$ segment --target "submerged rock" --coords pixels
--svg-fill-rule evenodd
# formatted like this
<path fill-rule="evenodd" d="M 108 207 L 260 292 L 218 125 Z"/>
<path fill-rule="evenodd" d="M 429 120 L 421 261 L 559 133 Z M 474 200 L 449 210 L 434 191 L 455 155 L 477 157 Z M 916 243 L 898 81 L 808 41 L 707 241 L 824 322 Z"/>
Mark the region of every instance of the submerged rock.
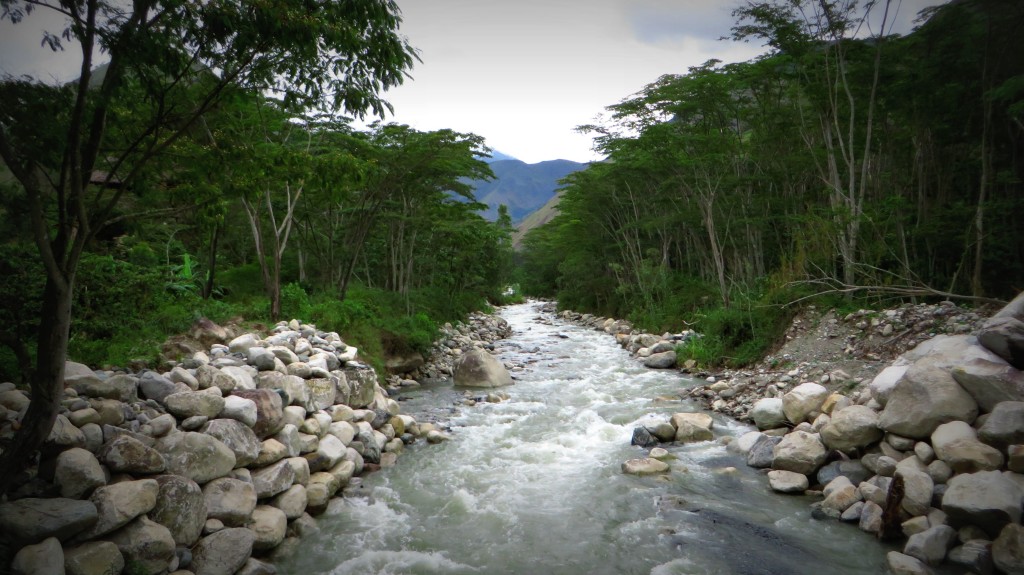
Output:
<path fill-rule="evenodd" d="M 622 472 L 627 474 L 640 475 L 663 473 L 669 471 L 670 465 L 657 459 L 649 458 L 630 459 L 622 464 Z"/>

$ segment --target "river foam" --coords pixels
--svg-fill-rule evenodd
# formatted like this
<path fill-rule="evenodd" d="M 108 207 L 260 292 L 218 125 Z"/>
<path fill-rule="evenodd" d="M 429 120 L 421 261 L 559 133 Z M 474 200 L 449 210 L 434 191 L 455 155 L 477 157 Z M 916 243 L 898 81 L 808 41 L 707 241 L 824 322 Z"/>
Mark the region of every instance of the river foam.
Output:
<path fill-rule="evenodd" d="M 501 310 L 514 329 L 513 339 L 498 345 L 501 360 L 527 367 L 513 372 L 517 383 L 507 389 L 510 401 L 462 408 L 449 418 L 451 442 L 411 449 L 396 466 L 365 477 L 369 500 L 354 499 L 323 520 L 321 534 L 303 540 L 303 552 L 280 565 L 282 573 L 372 573 L 415 574 L 451 573 L 600 575 L 702 573 L 750 574 L 803 573 L 872 574 L 884 571 L 884 551 L 866 534 L 811 520 L 805 498 L 772 495 L 763 477 L 717 441 L 665 446 L 674 457 L 671 474 L 641 478 L 620 473 L 623 460 L 645 456 L 645 451 L 629 444 L 633 427 L 642 422 L 665 421 L 674 412 L 699 410 L 693 403 L 654 401 L 656 397 L 677 395 L 696 383 L 675 372 L 646 370 L 605 334 L 542 317 L 534 303 Z M 715 416 L 715 437 L 741 435 L 749 427 Z M 459 393 L 437 389 L 410 393 L 434 393 L 450 402 Z"/>

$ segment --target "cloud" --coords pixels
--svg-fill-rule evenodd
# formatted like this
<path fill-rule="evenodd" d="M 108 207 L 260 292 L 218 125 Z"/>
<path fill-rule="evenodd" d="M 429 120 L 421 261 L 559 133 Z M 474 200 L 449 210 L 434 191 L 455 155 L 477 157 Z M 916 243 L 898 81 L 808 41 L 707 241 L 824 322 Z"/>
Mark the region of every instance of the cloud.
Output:
<path fill-rule="evenodd" d="M 718 42 L 719 38 L 727 37 L 734 22 L 731 14 L 734 8 L 733 3 L 707 0 L 628 0 L 621 6 L 636 38 L 642 42 L 655 45 L 678 44 L 684 41 L 703 43 Z"/>

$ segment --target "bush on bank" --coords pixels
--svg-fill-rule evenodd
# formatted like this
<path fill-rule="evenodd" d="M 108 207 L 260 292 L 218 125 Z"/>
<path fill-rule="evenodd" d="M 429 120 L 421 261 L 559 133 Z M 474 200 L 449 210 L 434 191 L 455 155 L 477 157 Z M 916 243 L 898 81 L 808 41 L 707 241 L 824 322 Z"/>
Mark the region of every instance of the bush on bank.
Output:
<path fill-rule="evenodd" d="M 173 335 L 187 332 L 194 321 L 204 316 L 215 322 L 271 325 L 268 300 L 262 293 L 258 268 L 249 264 L 227 269 L 218 275 L 218 289 L 214 297 L 203 299 L 200 294 L 201 277 L 177 263 L 173 266 L 157 265 L 145 258 L 133 257 L 121 259 L 108 255 L 85 254 L 77 277 L 69 351 L 71 359 L 92 366 L 126 366 L 141 361 L 154 365 L 159 361 L 160 345 Z M 282 316 L 302 318 L 325 330 L 336 331 L 361 350 L 361 355 L 381 373 L 385 354 L 428 351 L 437 334 L 438 325 L 463 319 L 469 312 L 486 308 L 489 303 L 482 295 L 470 293 L 450 297 L 437 288 L 412 291 L 407 302 L 401 294 L 359 285 L 351 287 L 344 301 L 332 294 L 293 282 L 282 286 Z M 0 323 L 6 331 L 17 336 L 34 360 L 35 335 L 39 322 L 39 299 L 46 276 L 31 245 L 0 245 L 0 295 L 8 303 L 0 311 Z M 22 381 L 24 371 L 11 347 L 0 344 L 0 381 Z"/>

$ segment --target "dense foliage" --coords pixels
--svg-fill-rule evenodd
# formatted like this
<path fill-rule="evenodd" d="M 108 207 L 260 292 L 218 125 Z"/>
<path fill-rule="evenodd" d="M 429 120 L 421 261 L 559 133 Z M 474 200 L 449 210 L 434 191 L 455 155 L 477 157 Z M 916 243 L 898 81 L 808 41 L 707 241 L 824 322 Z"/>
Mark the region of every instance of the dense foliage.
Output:
<path fill-rule="evenodd" d="M 429 312 L 441 319 L 500 293 L 502 253 L 510 251 L 507 225 L 491 225 L 475 214 L 476 204 L 454 202 L 451 195 L 470 196 L 463 180 L 491 174 L 477 156 L 486 151 L 479 136 L 445 131 L 421 133 L 404 126 L 377 126 L 362 134 L 351 129 L 343 116 L 381 115 L 389 108 L 383 91 L 403 82 L 418 55 L 399 31 L 401 16 L 394 0 L 327 2 L 96 0 L 47 2 L 0 0 L 0 17 L 17 25 L 59 24 L 43 31 L 43 46 L 82 59 L 78 79 L 62 86 L 27 77 L 0 80 L 0 199 L 7 233 L 4 252 L 14 258 L 0 291 L 7 295 L 0 333 L 6 375 L 29 382 L 33 399 L 13 443 L 0 454 L 0 492 L 50 432 L 63 391 L 65 356 L 94 363 L 123 363 L 138 355 L 152 358 L 156 336 L 184 328 L 199 312 L 222 316 L 252 309 L 250 299 L 257 293 L 267 302 L 260 319 L 276 320 L 292 306 L 301 311 L 322 312 L 336 325 L 358 331 L 366 322 L 377 323 L 364 337 L 368 349 L 423 347 L 430 336 Z M 358 304 L 345 299 L 362 287 L 398 294 L 398 301 L 372 291 Z M 37 10 L 49 13 L 49 20 L 35 21 Z"/>
<path fill-rule="evenodd" d="M 995 0 L 961 0 L 927 11 L 919 28 L 905 37 L 866 33 L 886 29 L 889 2 L 869 2 L 870 15 L 858 11 L 854 2 L 774 1 L 750 3 L 736 11 L 735 37 L 765 41 L 770 52 L 754 61 L 725 65 L 713 60 L 682 75 L 665 75 L 631 98 L 610 107 L 607 123 L 586 127 L 608 159 L 566 179 L 558 218 L 526 237 L 522 279 L 527 292 L 557 297 L 564 307 L 632 318 L 649 329 L 679 328 L 686 321 L 710 336 L 692 354 L 711 363 L 744 363 L 761 355 L 778 337 L 790 311 L 782 305 L 813 293 L 916 297 L 1010 298 L 1024 286 L 1024 233 L 1018 218 L 1024 211 L 1024 54 L 1024 4 Z"/>

